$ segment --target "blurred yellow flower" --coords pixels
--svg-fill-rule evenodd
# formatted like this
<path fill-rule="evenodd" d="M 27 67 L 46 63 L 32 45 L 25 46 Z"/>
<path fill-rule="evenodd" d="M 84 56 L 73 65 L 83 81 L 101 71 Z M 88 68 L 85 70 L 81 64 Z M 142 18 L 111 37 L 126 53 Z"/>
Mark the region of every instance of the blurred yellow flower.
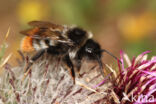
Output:
<path fill-rule="evenodd" d="M 142 39 L 149 35 L 150 35 L 150 34 L 154 29 L 156 25 L 156 19 L 154 15 L 150 13 L 146 12 L 144 13 L 143 13 L 139 15 L 132 15 L 130 14 L 124 17 L 119 21 L 119 25 L 120 31 L 121 31 L 123 36 L 126 40 L 133 41 L 141 40 Z"/>
<path fill-rule="evenodd" d="M 17 7 L 17 12 L 21 23 L 25 23 L 24 24 L 28 22 L 29 21 L 36 20 L 40 20 L 44 18 L 45 16 L 46 18 L 47 12 L 47 6 L 44 5 L 43 2 L 42 2 L 38 0 L 22 0 L 19 4 L 18 9 Z"/>

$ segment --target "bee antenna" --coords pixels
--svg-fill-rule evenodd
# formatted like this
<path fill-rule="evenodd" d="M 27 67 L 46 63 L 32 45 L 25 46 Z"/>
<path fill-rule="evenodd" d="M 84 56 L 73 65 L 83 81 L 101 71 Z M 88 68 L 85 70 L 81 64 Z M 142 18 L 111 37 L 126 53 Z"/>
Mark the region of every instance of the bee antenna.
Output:
<path fill-rule="evenodd" d="M 108 51 L 104 49 L 102 49 L 101 52 L 105 52 L 111 56 L 115 59 L 118 60 L 122 65 L 122 63 L 118 58 Z"/>

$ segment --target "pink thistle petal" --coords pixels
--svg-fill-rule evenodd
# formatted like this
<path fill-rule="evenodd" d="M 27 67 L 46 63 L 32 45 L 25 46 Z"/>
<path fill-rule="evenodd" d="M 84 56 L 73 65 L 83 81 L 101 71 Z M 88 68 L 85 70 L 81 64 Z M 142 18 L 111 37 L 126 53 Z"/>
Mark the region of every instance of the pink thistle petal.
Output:
<path fill-rule="evenodd" d="M 94 88 L 98 87 L 102 85 L 107 81 L 111 74 L 111 73 L 105 77 L 103 81 L 98 84 L 92 87 Z"/>
<path fill-rule="evenodd" d="M 151 95 L 155 92 L 156 92 L 156 84 L 154 84 L 154 88 L 151 90 L 150 91 L 142 101 L 142 102 L 146 102 L 147 103 L 146 101 L 148 97 L 149 98 L 151 96 L 155 97 L 153 96 L 155 95 Z M 154 99 L 154 102 L 150 102 L 153 103 L 156 101 Z"/>
<path fill-rule="evenodd" d="M 129 68 L 129 65 L 130 67 L 132 63 L 131 62 L 127 54 L 124 53 L 124 58 Z"/>
<path fill-rule="evenodd" d="M 140 54 L 138 57 L 141 56 L 142 57 L 146 54 L 150 53 L 152 51 L 147 50 L 149 51 L 146 51 Z"/>
<path fill-rule="evenodd" d="M 104 80 L 95 86 L 92 87 L 95 88 L 100 86 L 106 82 L 106 79 Z"/>
<path fill-rule="evenodd" d="M 120 58 L 122 65 L 122 70 L 125 71 L 124 66 L 124 62 L 123 57 L 124 53 L 121 49 L 120 54 Z"/>
<path fill-rule="evenodd" d="M 139 62 L 138 61 L 142 60 L 143 56 L 146 54 L 150 53 L 152 51 L 146 51 L 142 53 L 136 58 L 135 64 Z"/>
<path fill-rule="evenodd" d="M 151 72 L 147 71 L 139 70 L 145 73 L 153 76 L 156 77 L 156 71 Z"/>
<path fill-rule="evenodd" d="M 136 58 L 134 57 L 133 56 L 131 68 L 133 68 L 135 66 L 135 62 Z"/>
<path fill-rule="evenodd" d="M 152 57 L 151 61 L 152 60 L 156 60 L 156 56 Z"/>
<path fill-rule="evenodd" d="M 147 54 L 145 55 L 144 55 L 141 61 L 142 62 L 147 60 L 148 56 Z"/>
<path fill-rule="evenodd" d="M 156 92 L 156 82 L 153 86 L 152 84 L 153 89 L 152 89 L 148 92 L 146 96 L 150 96 L 152 93 Z"/>
<path fill-rule="evenodd" d="M 137 57 L 138 58 L 133 57 L 133 58 L 131 61 L 129 60 L 128 55 L 127 55 L 122 51 L 120 51 L 120 54 L 122 65 L 118 65 L 119 67 L 119 73 L 118 77 L 116 77 L 117 82 L 115 83 L 114 87 L 114 91 L 121 100 L 123 97 L 122 92 L 123 94 L 123 92 L 128 94 L 131 99 L 131 96 L 132 92 L 134 96 L 137 96 L 136 102 L 133 104 L 142 104 L 147 103 L 146 101 L 147 99 L 142 98 L 138 97 L 141 95 L 144 96 L 148 95 L 148 99 L 152 93 L 153 95 L 154 93 L 154 97 L 156 97 L 156 90 L 155 92 L 156 86 L 156 57 L 154 56 L 151 60 L 147 60 L 148 55 L 145 55 L 151 51 L 148 51 L 144 52 Z M 128 65 L 127 69 L 124 65 L 124 60 L 125 62 L 130 61 L 126 64 Z M 125 103 L 121 101 L 124 104 L 126 104 L 128 101 Z"/>
<path fill-rule="evenodd" d="M 118 64 L 118 66 L 120 73 L 122 73 L 121 66 L 120 67 L 120 62 L 121 61 L 117 60 Z"/>
<path fill-rule="evenodd" d="M 151 64 L 155 64 L 156 62 L 156 61 L 147 61 L 149 62 L 145 61 L 143 62 L 139 65 L 138 69 L 140 69 L 140 70 L 145 68 L 151 65 Z"/>

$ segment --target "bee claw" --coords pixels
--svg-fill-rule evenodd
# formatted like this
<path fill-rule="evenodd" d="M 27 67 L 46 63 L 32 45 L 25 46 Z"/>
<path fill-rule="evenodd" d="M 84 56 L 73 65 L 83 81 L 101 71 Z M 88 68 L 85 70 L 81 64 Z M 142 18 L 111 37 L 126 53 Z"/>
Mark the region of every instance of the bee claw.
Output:
<path fill-rule="evenodd" d="M 73 79 L 73 85 L 77 84 L 76 83 L 76 81 L 74 77 Z"/>
<path fill-rule="evenodd" d="M 78 73 L 78 78 L 82 78 L 82 74 Z"/>

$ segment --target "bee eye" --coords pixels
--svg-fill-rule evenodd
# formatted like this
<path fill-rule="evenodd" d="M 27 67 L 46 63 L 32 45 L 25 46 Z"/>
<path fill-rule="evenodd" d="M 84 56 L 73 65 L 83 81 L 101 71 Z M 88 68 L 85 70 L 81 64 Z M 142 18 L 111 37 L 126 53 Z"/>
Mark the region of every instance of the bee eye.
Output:
<path fill-rule="evenodd" d="M 85 50 L 87 51 L 85 52 L 92 53 L 93 50 L 90 48 L 86 48 Z"/>

